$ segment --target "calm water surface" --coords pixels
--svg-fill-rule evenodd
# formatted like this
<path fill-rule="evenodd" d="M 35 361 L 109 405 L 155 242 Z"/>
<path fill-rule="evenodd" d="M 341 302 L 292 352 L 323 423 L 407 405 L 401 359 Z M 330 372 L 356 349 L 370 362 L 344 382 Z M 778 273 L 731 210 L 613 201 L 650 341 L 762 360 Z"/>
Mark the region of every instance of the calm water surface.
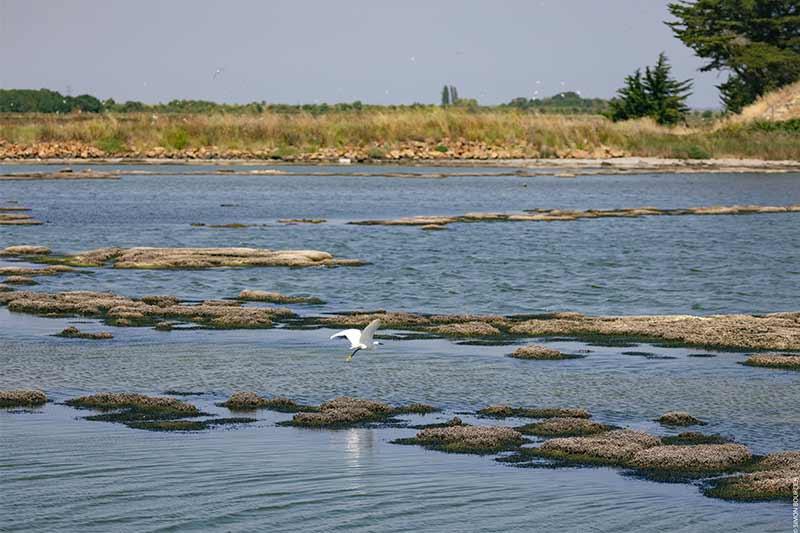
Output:
<path fill-rule="evenodd" d="M 703 497 L 697 485 L 657 483 L 630 477 L 615 469 L 518 469 L 482 457 L 460 456 L 389 444 L 392 439 L 414 433 L 407 429 L 300 430 L 273 426 L 288 415 L 260 412 L 255 426 L 181 434 L 152 433 L 80 418 L 84 413 L 59 404 L 70 396 L 107 390 L 159 393 L 172 388 L 200 392 L 190 399 L 208 412 L 227 414 L 213 405 L 238 388 L 316 403 L 343 394 L 400 402 L 424 401 L 445 408 L 439 419 L 494 403 L 587 407 L 597 420 L 665 434 L 652 419 L 669 409 L 685 409 L 710 422 L 702 431 L 723 433 L 749 445 L 757 453 L 800 448 L 800 384 L 796 373 L 743 367 L 744 354 L 652 346 L 608 347 L 567 340 L 545 341 L 564 351 L 591 350 L 585 358 L 562 362 L 518 361 L 505 357 L 514 346 L 467 346 L 444 340 L 389 341 L 379 350 L 345 364 L 343 348 L 326 340 L 332 330 L 176 331 L 113 328 L 115 339 L 105 342 L 59 339 L 50 335 L 79 320 L 31 317 L 0 310 L 0 388 L 39 387 L 56 402 L 34 411 L 0 411 L 0 531 L 532 531 L 788 531 L 791 526 L 791 505 L 779 503 L 735 504 Z M 551 208 L 674 207 L 750 203 L 768 205 L 800 204 L 800 175 L 595 176 L 575 179 L 483 176 L 431 179 L 302 176 L 303 167 L 290 167 L 298 176 L 130 176 L 118 181 L 0 182 L 0 206 L 12 200 L 33 208 L 32 215 L 48 224 L 28 227 L 0 227 L 0 245 L 43 244 L 63 253 L 103 246 L 240 246 L 319 249 L 372 263 L 361 268 L 291 270 L 279 268 L 190 271 L 117 271 L 105 268 L 41 279 L 35 290 L 103 289 L 132 296 L 161 293 L 193 300 L 230 297 L 247 288 L 320 296 L 329 303 L 296 311 L 313 314 L 355 309 L 510 313 L 568 310 L 597 314 L 765 312 L 800 309 L 800 214 L 588 220 L 571 222 L 453 224 L 448 231 L 346 225 L 346 221 L 416 215 Z M 327 218 L 325 225 L 281 225 L 277 218 Z M 246 229 L 195 228 L 190 223 L 220 224 L 233 222 L 260 224 Z M 90 331 L 109 328 L 91 321 L 76 325 Z M 37 170 L 6 164 L 0 171 Z M 626 351 L 649 352 L 651 357 L 624 355 Z"/>

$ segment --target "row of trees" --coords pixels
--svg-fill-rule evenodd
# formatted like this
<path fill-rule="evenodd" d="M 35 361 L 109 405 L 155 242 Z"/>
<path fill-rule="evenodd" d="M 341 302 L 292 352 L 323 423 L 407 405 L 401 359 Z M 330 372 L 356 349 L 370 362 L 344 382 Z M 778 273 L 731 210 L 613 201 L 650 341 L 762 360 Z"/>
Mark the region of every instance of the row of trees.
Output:
<path fill-rule="evenodd" d="M 103 104 L 95 97 L 88 95 L 82 95 L 74 97 L 62 95 L 58 92 L 45 89 L 35 90 L 20 90 L 16 89 L 6 90 L 0 89 L 0 112 L 32 112 L 55 113 L 66 113 L 77 111 L 95 113 L 103 111 Z"/>

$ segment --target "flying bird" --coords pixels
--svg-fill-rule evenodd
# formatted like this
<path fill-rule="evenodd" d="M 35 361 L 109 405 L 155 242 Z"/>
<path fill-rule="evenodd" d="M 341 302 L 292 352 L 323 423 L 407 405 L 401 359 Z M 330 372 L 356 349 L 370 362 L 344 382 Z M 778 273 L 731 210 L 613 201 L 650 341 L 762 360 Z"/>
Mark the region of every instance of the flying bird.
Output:
<path fill-rule="evenodd" d="M 375 319 L 363 330 L 353 329 L 349 329 L 341 331 L 331 336 L 330 339 L 345 337 L 351 344 L 350 349 L 355 350 L 345 359 L 349 362 L 353 357 L 359 350 L 370 350 L 381 343 L 377 341 L 373 341 L 373 337 L 381 322 L 380 319 Z"/>

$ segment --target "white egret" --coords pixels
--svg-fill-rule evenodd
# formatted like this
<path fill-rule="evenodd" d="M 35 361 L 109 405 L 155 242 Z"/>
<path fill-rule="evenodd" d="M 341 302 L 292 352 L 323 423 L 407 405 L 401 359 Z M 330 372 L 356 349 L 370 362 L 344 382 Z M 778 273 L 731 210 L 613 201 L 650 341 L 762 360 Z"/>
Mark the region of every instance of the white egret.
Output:
<path fill-rule="evenodd" d="M 345 359 L 349 362 L 359 350 L 370 350 L 381 343 L 377 341 L 373 341 L 373 337 L 381 322 L 380 319 L 375 319 L 363 330 L 353 329 L 349 329 L 341 331 L 331 336 L 330 339 L 342 337 L 347 338 L 351 345 L 350 349 L 355 350 Z"/>

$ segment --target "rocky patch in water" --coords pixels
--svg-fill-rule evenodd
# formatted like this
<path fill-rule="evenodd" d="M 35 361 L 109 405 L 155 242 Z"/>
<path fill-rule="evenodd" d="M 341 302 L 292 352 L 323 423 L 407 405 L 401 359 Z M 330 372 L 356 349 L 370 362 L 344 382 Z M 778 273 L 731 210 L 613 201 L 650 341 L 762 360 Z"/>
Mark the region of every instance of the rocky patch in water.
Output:
<path fill-rule="evenodd" d="M 0 212 L 0 225 L 40 225 L 44 223 L 35 219 L 30 215 L 20 212 Z"/>
<path fill-rule="evenodd" d="M 0 390 L 0 407 L 4 408 L 13 407 L 33 407 L 42 405 L 47 402 L 47 397 L 44 392 L 36 390 L 19 389 L 17 390 Z"/>
<path fill-rule="evenodd" d="M 16 245 L 14 246 L 10 246 L 0 250 L 0 256 L 13 256 L 36 255 L 47 255 L 51 253 L 51 251 L 48 247 L 35 245 Z"/>
<path fill-rule="evenodd" d="M 69 326 L 56 335 L 60 337 L 94 340 L 105 340 L 112 339 L 113 335 L 108 332 L 84 332 L 73 326 Z"/>
<path fill-rule="evenodd" d="M 525 435 L 531 435 L 547 437 L 568 437 L 590 435 L 610 431 L 612 427 L 601 423 L 590 421 L 585 418 L 569 417 L 556 417 L 515 428 L 516 430 Z"/>
<path fill-rule="evenodd" d="M 573 358 L 576 356 L 569 356 L 557 350 L 538 345 L 528 345 L 517 348 L 510 356 L 510 357 L 518 359 L 535 360 L 560 360 Z"/>
<path fill-rule="evenodd" d="M 425 414 L 437 410 L 432 406 L 417 403 L 406 406 L 395 407 L 381 402 L 347 397 L 340 397 L 321 404 L 314 412 L 301 412 L 297 414 L 289 421 L 281 424 L 292 426 L 314 428 L 342 428 L 392 422 L 394 416 L 404 414 Z"/>
<path fill-rule="evenodd" d="M 39 261 L 48 263 L 75 266 L 104 266 L 111 261 L 114 268 L 140 269 L 199 269 L 225 267 L 292 267 L 297 268 L 319 266 L 333 267 L 340 266 L 360 266 L 366 263 L 360 260 L 335 258 L 331 253 L 313 250 L 277 250 L 250 248 L 162 248 L 144 247 L 128 248 L 108 247 L 79 253 L 72 255 L 42 257 Z"/>
<path fill-rule="evenodd" d="M 773 354 L 758 354 L 750 355 L 746 361 L 741 364 L 748 366 L 770 368 L 790 370 L 800 370 L 800 354 L 783 354 L 775 353 Z"/>
<path fill-rule="evenodd" d="M 407 226 L 429 226 L 433 225 L 441 227 L 453 223 L 496 222 L 539 222 L 572 221 L 586 219 L 609 218 L 636 218 L 654 216 L 709 215 L 740 215 L 762 213 L 800 213 L 800 204 L 782 206 L 737 205 L 729 206 L 710 206 L 675 209 L 662 209 L 651 207 L 612 209 L 569 210 L 557 209 L 535 209 L 527 210 L 523 213 L 488 213 L 478 212 L 452 216 L 418 216 L 393 219 L 353 221 L 348 224 L 361 225 Z"/>
<path fill-rule="evenodd" d="M 85 291 L 76 291 L 57 293 L 49 293 L 22 291 L 0 293 L 0 304 L 5 304 L 11 311 L 22 312 L 51 317 L 82 316 L 102 319 L 108 324 L 120 326 L 152 326 L 165 320 L 176 319 L 199 324 L 205 327 L 226 329 L 235 328 L 271 328 L 273 319 L 293 317 L 294 313 L 286 308 L 254 307 L 243 307 L 240 302 L 230 301 L 205 301 L 195 305 L 174 304 L 172 299 L 157 300 L 152 297 L 146 297 L 150 301 L 156 303 L 148 303 L 143 299 L 133 299 L 109 293 L 100 293 Z"/>
<path fill-rule="evenodd" d="M 244 411 L 262 409 L 291 413 L 318 411 L 318 407 L 299 404 L 292 400 L 285 397 L 265 398 L 260 396 L 254 392 L 236 392 L 230 396 L 228 400 L 220 405 L 234 411 Z"/>
<path fill-rule="evenodd" d="M 421 430 L 412 438 L 398 439 L 392 442 L 396 444 L 418 445 L 431 449 L 452 453 L 493 454 L 503 451 L 515 449 L 525 442 L 523 435 L 514 429 L 500 426 L 493 427 L 458 425 L 451 425 L 446 427 L 434 427 Z"/>
<path fill-rule="evenodd" d="M 800 451 L 788 451 L 770 454 L 756 462 L 751 468 L 752 472 L 736 475 L 714 480 L 708 484 L 704 491 L 706 495 L 729 500 L 738 501 L 783 500 L 789 501 L 796 496 L 797 484 L 800 477 Z"/>
<path fill-rule="evenodd" d="M 590 413 L 587 410 L 579 408 L 542 408 L 520 407 L 514 407 L 506 405 L 494 405 L 481 409 L 476 413 L 480 416 L 494 418 L 507 418 L 511 417 L 528 418 L 580 418 L 587 419 L 591 417 Z"/>
<path fill-rule="evenodd" d="M 316 297 L 296 296 L 285 295 L 277 292 L 273 292 L 258 290 L 243 290 L 238 294 L 238 299 L 244 301 L 248 301 L 265 302 L 283 304 L 302 304 L 317 305 L 324 304 L 324 301 Z"/>
<path fill-rule="evenodd" d="M 706 423 L 685 412 L 681 411 L 671 411 L 665 413 L 659 417 L 658 422 L 663 425 L 670 426 L 680 426 L 703 425 Z"/>
<path fill-rule="evenodd" d="M 705 434 L 697 432 L 684 432 L 677 435 L 661 437 L 662 443 L 668 445 L 682 445 L 705 444 L 723 444 L 731 442 L 731 439 L 717 434 Z"/>

